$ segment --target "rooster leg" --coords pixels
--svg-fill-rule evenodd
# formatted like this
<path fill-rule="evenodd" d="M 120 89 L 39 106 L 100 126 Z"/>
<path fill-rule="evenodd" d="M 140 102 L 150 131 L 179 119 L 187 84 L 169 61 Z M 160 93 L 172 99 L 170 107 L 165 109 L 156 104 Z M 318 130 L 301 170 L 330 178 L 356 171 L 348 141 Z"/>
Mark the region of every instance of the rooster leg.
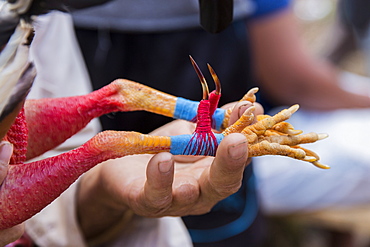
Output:
<path fill-rule="evenodd" d="M 35 157 L 55 147 L 76 133 L 88 124 L 92 119 L 108 113 L 122 111 L 134 111 L 143 110 L 166 116 L 190 121 L 196 117 L 199 102 L 192 101 L 170 95 L 132 81 L 119 79 L 104 87 L 87 95 L 63 98 L 31 100 L 27 100 L 25 105 L 26 119 L 29 130 L 29 134 L 27 155 L 27 159 Z M 224 118 L 225 110 L 221 109 L 216 109 L 213 116 L 215 128 L 219 129 Z"/>
<path fill-rule="evenodd" d="M 71 151 L 52 157 L 38 161 L 10 166 L 7 177 L 3 182 L 0 188 L 0 230 L 8 228 L 20 223 L 31 217 L 41 210 L 55 199 L 64 191 L 82 174 L 101 162 L 111 159 L 122 157 L 127 155 L 166 152 L 170 152 L 176 154 L 188 144 L 192 135 L 175 136 L 171 137 L 146 135 L 136 132 L 105 131 L 98 134 L 83 145 Z M 224 138 L 219 133 L 218 138 Z"/>
<path fill-rule="evenodd" d="M 50 203 L 72 184 L 79 176 L 94 166 L 106 160 L 133 154 L 148 153 L 157 153 L 171 150 L 171 141 L 170 137 L 161 137 L 144 135 L 136 132 L 126 132 L 106 131 L 100 133 L 78 148 L 63 154 L 35 162 L 10 166 L 7 176 L 0 188 L 0 229 L 5 229 L 20 223 L 34 215 Z"/>
<path fill-rule="evenodd" d="M 25 115 L 28 128 L 28 145 L 26 157 L 29 159 L 36 157 L 49 150 L 54 148 L 79 131 L 83 128 L 93 119 L 108 113 L 121 111 L 122 112 L 143 110 L 154 113 L 178 119 L 189 120 L 196 119 L 199 102 L 192 101 L 170 95 L 132 81 L 121 79 L 117 79 L 108 85 L 87 95 L 61 98 L 31 100 L 27 100 L 25 104 Z M 210 68 L 211 73 L 216 83 L 216 90 L 210 94 L 212 103 L 211 115 L 212 119 L 212 127 L 218 130 L 220 129 L 225 116 L 225 110 L 221 109 L 216 109 L 220 93 L 220 84 L 218 79 L 213 70 Z M 15 132 L 11 128 L 11 132 Z"/>

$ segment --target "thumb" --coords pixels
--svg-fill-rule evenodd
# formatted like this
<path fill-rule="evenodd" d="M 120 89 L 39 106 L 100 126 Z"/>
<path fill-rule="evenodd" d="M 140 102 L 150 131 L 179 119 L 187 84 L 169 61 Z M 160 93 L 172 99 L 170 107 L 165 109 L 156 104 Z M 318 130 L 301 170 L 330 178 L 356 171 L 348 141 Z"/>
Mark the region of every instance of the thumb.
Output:
<path fill-rule="evenodd" d="M 236 192 L 239 188 L 241 184 L 244 170 L 248 157 L 248 144 L 244 135 L 237 133 L 226 136 L 219 146 L 214 160 L 209 170 L 209 174 L 202 174 L 204 183 L 203 184 L 203 189 L 208 197 L 217 201 L 225 198 Z"/>
<path fill-rule="evenodd" d="M 0 183 L 2 183 L 5 178 L 7 174 L 9 163 L 11 156 L 13 152 L 13 146 L 11 143 L 4 141 L 0 143 Z"/>

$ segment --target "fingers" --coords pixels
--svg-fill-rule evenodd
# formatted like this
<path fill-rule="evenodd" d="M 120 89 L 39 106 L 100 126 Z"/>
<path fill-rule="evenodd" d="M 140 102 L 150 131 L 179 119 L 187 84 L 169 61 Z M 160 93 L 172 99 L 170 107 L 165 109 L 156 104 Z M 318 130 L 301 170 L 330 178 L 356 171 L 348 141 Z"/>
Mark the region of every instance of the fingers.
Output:
<path fill-rule="evenodd" d="M 148 213 L 157 213 L 149 211 L 160 211 L 164 210 L 171 205 L 172 199 L 172 185 L 174 177 L 174 161 L 173 156 L 169 153 L 159 153 L 152 158 L 149 162 L 147 168 L 147 178 L 146 182 L 144 186 L 144 191 L 142 199 L 146 203 L 142 205 L 147 206 Z"/>
<path fill-rule="evenodd" d="M 246 110 L 252 106 L 255 106 L 254 115 L 259 115 L 263 114 L 264 111 L 262 106 L 258 103 L 256 103 L 256 102 L 252 104 L 251 102 L 247 101 L 240 101 L 233 106 L 233 109 L 230 115 L 229 125 L 230 125 L 236 122 L 243 114 Z"/>
<path fill-rule="evenodd" d="M 233 109 L 230 115 L 229 125 L 233 124 L 234 123 L 242 116 L 246 109 L 247 109 L 253 105 L 251 102 L 247 101 L 240 101 L 234 105 Z"/>
<path fill-rule="evenodd" d="M 248 146 L 246 138 L 241 134 L 231 134 L 225 137 L 218 148 L 215 158 L 208 172 L 202 173 L 201 183 L 202 191 L 207 198 L 207 200 L 213 200 L 216 202 L 236 192 L 240 188 L 244 169 L 248 159 Z"/>
<path fill-rule="evenodd" d="M 264 109 L 261 104 L 257 103 L 256 101 L 254 104 L 256 108 L 255 113 L 255 115 L 260 115 L 264 114 Z"/>
<path fill-rule="evenodd" d="M 0 143 L 0 185 L 5 178 L 7 174 L 9 163 L 11 156 L 13 152 L 13 147 L 11 143 L 3 141 L 3 142 Z"/>

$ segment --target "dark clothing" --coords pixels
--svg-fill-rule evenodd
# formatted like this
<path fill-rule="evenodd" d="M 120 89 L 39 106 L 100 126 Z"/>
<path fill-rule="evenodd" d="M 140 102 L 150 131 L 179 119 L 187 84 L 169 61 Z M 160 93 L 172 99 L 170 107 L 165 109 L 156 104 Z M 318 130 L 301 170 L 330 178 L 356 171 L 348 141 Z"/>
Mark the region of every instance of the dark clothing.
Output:
<path fill-rule="evenodd" d="M 207 79 L 211 91 L 215 87 L 205 64 L 209 63 L 214 69 L 222 82 L 222 91 L 221 104 L 239 100 L 252 86 L 248 59 L 249 55 L 247 42 L 245 25 L 240 21 L 221 33 L 216 35 L 207 33 L 201 29 L 167 33 L 143 34 L 127 34 L 101 31 L 101 32 L 77 29 L 77 35 L 90 75 L 94 89 L 98 89 L 118 78 L 130 79 L 171 94 L 185 98 L 199 101 L 202 97 L 202 91 L 200 82 L 189 60 L 189 54 L 193 57 L 200 67 Z M 133 130 L 146 133 L 170 121 L 171 119 L 150 113 L 134 112 L 127 113 L 115 113 L 101 118 L 104 129 L 127 130 Z"/>
<path fill-rule="evenodd" d="M 262 246 L 266 231 L 266 224 L 263 217 L 260 213 L 256 194 L 255 183 L 255 178 L 253 175 L 253 167 L 249 164 L 244 173 L 244 179 L 241 187 L 238 192 L 232 195 L 220 202 L 208 213 L 201 216 L 191 216 L 183 217 L 184 222 L 188 229 L 193 241 L 194 247 L 201 247 L 246 246 L 251 247 Z"/>
<path fill-rule="evenodd" d="M 357 35 L 364 36 L 368 30 L 370 21 L 370 15 L 368 10 L 370 6 L 370 2 L 366 0 L 340 0 L 338 4 L 339 15 L 343 24 L 348 28 L 352 29 Z"/>

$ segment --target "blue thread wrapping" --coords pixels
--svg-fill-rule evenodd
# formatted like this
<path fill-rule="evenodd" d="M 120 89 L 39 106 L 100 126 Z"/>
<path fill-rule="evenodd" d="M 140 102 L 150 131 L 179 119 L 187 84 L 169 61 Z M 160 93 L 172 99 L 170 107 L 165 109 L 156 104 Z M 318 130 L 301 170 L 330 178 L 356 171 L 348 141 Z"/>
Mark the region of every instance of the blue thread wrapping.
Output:
<path fill-rule="evenodd" d="M 186 153 L 185 150 L 189 142 L 191 142 L 191 139 L 192 135 L 179 135 L 177 136 L 171 136 L 171 144 L 170 153 L 174 155 L 193 155 L 195 154 Z M 222 140 L 225 137 L 221 134 L 215 134 L 216 139 L 218 144 L 219 145 Z M 211 156 L 215 156 L 215 152 L 213 153 L 205 153 L 202 149 L 199 155 Z M 193 145 L 194 142 L 195 144 L 195 140 L 193 140 L 191 145 Z M 217 146 L 214 150 L 216 151 L 217 150 Z"/>
<path fill-rule="evenodd" d="M 199 102 L 197 102 L 178 97 L 177 100 L 176 104 L 173 118 L 177 119 L 181 119 L 189 121 L 192 121 L 195 117 L 197 113 L 197 110 Z"/>
<path fill-rule="evenodd" d="M 177 119 L 181 119 L 189 121 L 192 121 L 196 116 L 199 103 L 199 102 L 189 100 L 179 97 L 178 96 L 176 104 L 173 118 Z M 220 130 L 221 128 L 222 123 L 224 119 L 226 111 L 223 109 L 217 108 L 212 118 L 216 130 Z"/>
<path fill-rule="evenodd" d="M 221 126 L 225 117 L 226 110 L 219 108 L 217 108 L 212 117 L 212 120 L 214 124 L 216 130 L 220 131 L 221 130 Z"/>

